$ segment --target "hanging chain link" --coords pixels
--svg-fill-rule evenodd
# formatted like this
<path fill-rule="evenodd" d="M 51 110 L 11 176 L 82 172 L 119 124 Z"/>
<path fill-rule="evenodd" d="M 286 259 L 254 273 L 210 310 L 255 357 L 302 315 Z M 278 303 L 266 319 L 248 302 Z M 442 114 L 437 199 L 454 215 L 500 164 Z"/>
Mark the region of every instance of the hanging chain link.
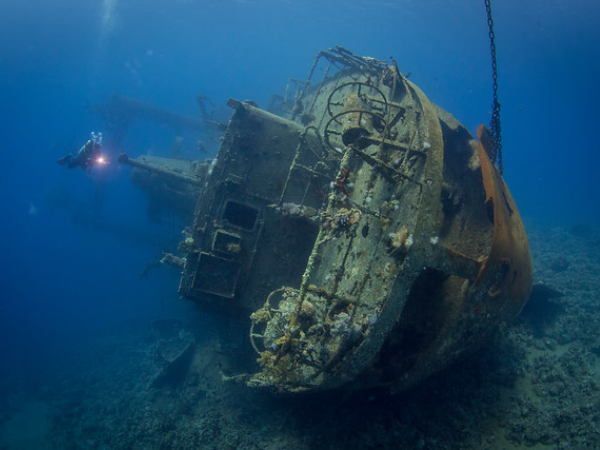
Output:
<path fill-rule="evenodd" d="M 492 116 L 490 122 L 490 129 L 493 139 L 494 148 L 491 156 L 490 157 L 493 162 L 497 162 L 500 174 L 503 174 L 502 148 L 501 135 L 501 124 L 500 115 L 501 105 L 498 99 L 498 80 L 496 55 L 495 34 L 493 28 L 493 21 L 491 7 L 491 0 L 485 0 L 485 4 L 487 13 L 487 20 L 489 31 L 490 45 L 492 65 L 493 93 Z"/>

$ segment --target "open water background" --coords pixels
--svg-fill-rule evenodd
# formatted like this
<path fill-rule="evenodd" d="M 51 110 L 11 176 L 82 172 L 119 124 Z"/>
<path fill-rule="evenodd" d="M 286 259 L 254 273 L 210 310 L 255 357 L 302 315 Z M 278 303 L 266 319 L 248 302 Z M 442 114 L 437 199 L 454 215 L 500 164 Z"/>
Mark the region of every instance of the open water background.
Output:
<path fill-rule="evenodd" d="M 127 169 L 115 163 L 117 153 L 167 155 L 175 136 L 170 130 L 148 123 L 136 124 L 117 149 L 105 133 L 106 147 L 112 160 L 104 174 L 65 169 L 54 162 L 63 154 L 77 151 L 93 131 L 103 131 L 103 122 L 89 111 L 88 105 L 104 101 L 115 92 L 188 115 L 199 116 L 195 95 L 204 92 L 224 111 L 226 98 L 251 99 L 266 107 L 273 93 L 283 93 L 288 77 L 305 79 L 318 51 L 340 44 L 358 54 L 384 59 L 392 57 L 433 102 L 445 108 L 474 133 L 479 123 L 489 123 L 492 95 L 488 31 L 483 0 L 403 0 L 391 1 L 327 0 L 96 0 L 0 0 L 0 381 L 33 379 L 68 351 L 85 349 L 87 341 L 112 329 L 141 325 L 153 318 L 184 312 L 192 307 L 176 297 L 178 274 L 165 269 L 140 280 L 139 272 L 177 236 L 181 226 L 173 217 L 160 225 L 147 223 L 145 196 L 130 183 Z M 600 154 L 597 127 L 600 98 L 600 4 L 592 0 L 506 0 L 493 2 L 502 110 L 505 177 L 528 227 L 597 225 L 600 220 L 599 182 Z M 56 206 L 65 193 L 88 210 L 83 217 Z M 183 149 L 193 155 L 193 141 L 187 141 Z"/>

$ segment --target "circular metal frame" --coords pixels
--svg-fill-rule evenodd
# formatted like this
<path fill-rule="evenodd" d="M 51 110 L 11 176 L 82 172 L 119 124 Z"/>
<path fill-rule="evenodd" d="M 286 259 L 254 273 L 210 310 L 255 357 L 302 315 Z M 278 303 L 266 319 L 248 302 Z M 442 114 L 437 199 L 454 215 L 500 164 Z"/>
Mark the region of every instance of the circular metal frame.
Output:
<path fill-rule="evenodd" d="M 327 109 L 330 116 L 335 117 L 341 115 L 338 113 L 333 111 L 333 107 L 342 106 L 342 103 L 333 101 L 333 97 L 343 89 L 349 86 L 356 86 L 357 88 L 355 92 L 360 96 L 364 95 L 367 96 L 370 102 L 379 104 L 383 106 L 380 113 L 374 115 L 379 115 L 384 116 L 387 114 L 388 104 L 385 94 L 381 90 L 374 86 L 367 84 L 364 82 L 348 82 L 350 83 L 345 83 L 339 86 L 332 91 L 327 100 Z M 370 96 L 363 92 L 363 89 L 372 90 L 376 95 Z M 380 97 L 381 99 L 377 99 L 376 97 Z"/>

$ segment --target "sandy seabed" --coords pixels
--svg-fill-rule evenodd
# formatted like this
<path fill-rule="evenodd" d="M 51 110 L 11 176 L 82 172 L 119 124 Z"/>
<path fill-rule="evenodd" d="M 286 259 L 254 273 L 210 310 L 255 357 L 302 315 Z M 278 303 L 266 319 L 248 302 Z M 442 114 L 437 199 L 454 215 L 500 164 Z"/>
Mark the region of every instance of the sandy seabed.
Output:
<path fill-rule="evenodd" d="M 222 374 L 228 372 L 227 361 L 246 357 L 247 350 L 222 338 L 216 330 L 198 329 L 197 317 L 180 318 L 157 326 L 135 327 L 100 337 L 84 349 L 72 349 L 31 382 L 8 381 L 0 386 L 0 450 L 57 448 L 64 449 L 361 449 L 375 448 L 464 449 L 509 448 L 600 448 L 600 229 L 581 225 L 568 228 L 532 228 L 528 231 L 536 278 L 565 296 L 531 301 L 516 322 L 502 327 L 489 344 L 475 354 L 465 358 L 411 390 L 393 397 L 383 390 L 326 393 L 297 396 L 279 396 L 223 380 Z M 193 336 L 197 349 L 184 378 L 175 382 L 166 382 L 156 375 L 180 342 Z"/>

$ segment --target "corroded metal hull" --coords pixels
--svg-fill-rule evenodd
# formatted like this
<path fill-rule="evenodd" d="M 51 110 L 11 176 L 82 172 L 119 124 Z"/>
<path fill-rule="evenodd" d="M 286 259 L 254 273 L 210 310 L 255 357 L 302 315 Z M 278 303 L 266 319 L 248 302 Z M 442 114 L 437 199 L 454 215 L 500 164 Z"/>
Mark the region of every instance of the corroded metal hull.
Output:
<path fill-rule="evenodd" d="M 516 206 L 495 165 L 489 160 L 490 146 L 486 128 L 480 127 L 477 141 L 453 117 L 435 105 L 393 65 L 338 49 L 320 53 L 307 82 L 299 87 L 293 102 L 284 99 L 278 114 L 269 113 L 248 102 L 229 101 L 234 110 L 219 153 L 204 175 L 194 214 L 194 223 L 180 249 L 187 254 L 179 292 L 204 306 L 249 317 L 250 340 L 259 357 L 260 369 L 247 377 L 248 385 L 294 392 L 344 387 L 389 386 L 395 392 L 409 387 L 469 351 L 476 349 L 499 324 L 517 315 L 529 295 L 533 276 L 526 235 Z M 318 82 L 311 80 L 318 64 L 326 64 L 324 77 Z"/>

